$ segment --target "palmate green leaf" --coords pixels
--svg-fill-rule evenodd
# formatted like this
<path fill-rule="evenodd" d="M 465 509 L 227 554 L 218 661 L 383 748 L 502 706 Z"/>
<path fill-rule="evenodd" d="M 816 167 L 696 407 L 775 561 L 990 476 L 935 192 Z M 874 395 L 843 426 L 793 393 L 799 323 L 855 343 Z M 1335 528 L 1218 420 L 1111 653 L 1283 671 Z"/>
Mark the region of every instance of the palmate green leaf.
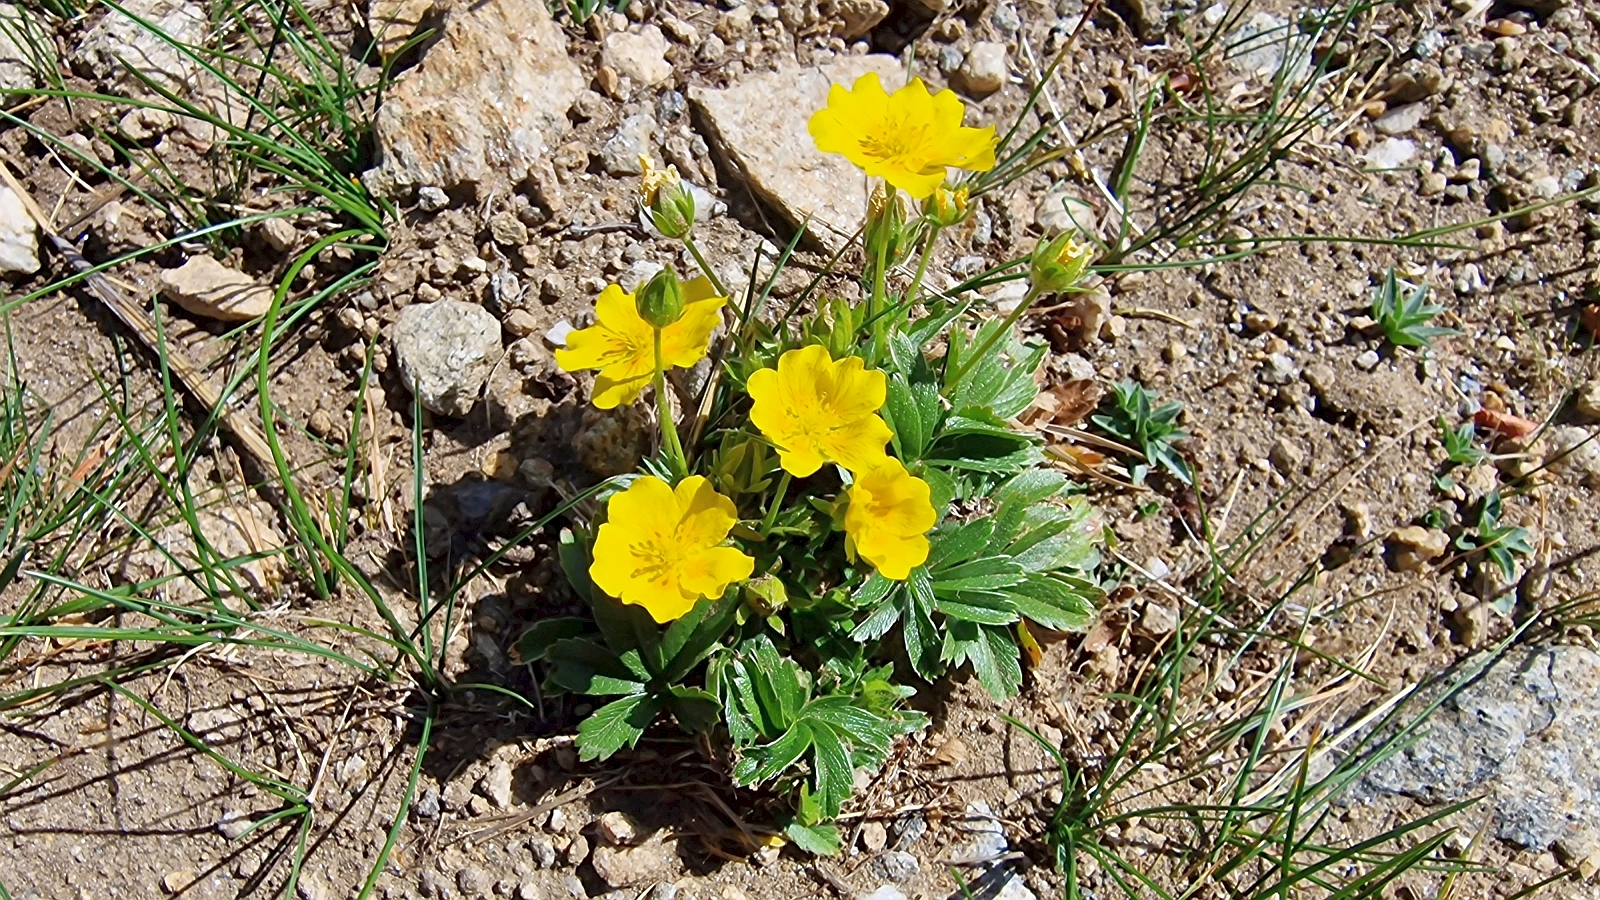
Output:
<path fill-rule="evenodd" d="M 638 677 L 619 656 L 608 648 L 589 640 L 568 639 L 556 641 L 548 647 L 544 658 L 551 664 L 550 682 L 557 687 L 578 694 L 605 695 L 626 694 L 644 690 L 643 679 Z"/>
<path fill-rule="evenodd" d="M 662 707 L 659 698 L 641 693 L 627 696 L 602 706 L 580 724 L 577 742 L 581 761 L 589 761 L 608 758 L 624 746 L 634 747 Z"/>
<path fill-rule="evenodd" d="M 1018 647 L 1009 627 L 955 621 L 948 623 L 941 658 L 952 665 L 970 663 L 981 685 L 998 701 L 1003 701 L 1015 695 L 1020 688 L 1022 677 Z"/>
<path fill-rule="evenodd" d="M 903 376 L 897 373 L 888 378 L 886 402 L 882 412 L 892 432 L 896 454 L 903 462 L 910 463 L 920 459 L 931 437 L 931 431 L 925 429 L 921 412 L 911 386 Z"/>
<path fill-rule="evenodd" d="M 806 825 L 797 820 L 789 823 L 784 829 L 784 834 L 800 849 L 817 856 L 837 856 L 842 848 L 840 833 L 836 826 L 829 824 Z"/>
<path fill-rule="evenodd" d="M 1018 621 L 1019 613 L 1010 595 L 1005 593 L 969 591 L 957 593 L 949 597 L 941 597 L 937 600 L 936 609 L 950 619 L 979 624 L 1004 625 Z"/>
<path fill-rule="evenodd" d="M 999 433 L 968 433 L 939 438 L 923 458 L 935 466 L 952 469 L 1007 475 L 1012 475 L 1037 465 L 1044 457 L 1037 438 L 1013 432 Z"/>
<path fill-rule="evenodd" d="M 932 589 L 931 576 L 925 567 L 919 567 L 911 572 L 906 589 L 898 595 L 902 598 L 901 621 L 903 640 L 908 659 L 917 675 L 927 681 L 933 681 L 940 673 L 939 656 L 941 638 L 933 623 L 932 616 L 936 602 Z"/>
<path fill-rule="evenodd" d="M 666 663 L 661 674 L 662 681 L 672 684 L 682 680 L 721 644 L 722 639 L 733 625 L 740 605 L 737 592 L 729 590 L 721 599 L 714 601 L 702 598 L 688 614 L 673 623 L 662 638 L 661 651 Z"/>
<path fill-rule="evenodd" d="M 665 698 L 667 707 L 684 729 L 696 733 L 710 732 L 721 721 L 721 705 L 713 693 L 699 688 L 674 685 L 668 689 Z"/>
<path fill-rule="evenodd" d="M 991 516 L 962 523 L 948 523 L 937 530 L 930 537 L 930 553 L 926 565 L 937 577 L 943 569 L 972 560 L 989 545 L 995 529 L 995 521 Z"/>
<path fill-rule="evenodd" d="M 968 365 L 966 355 L 990 342 L 1006 324 L 998 319 L 986 323 L 969 337 L 962 328 L 951 331 L 945 371 L 953 373 L 965 370 L 959 383 L 946 385 L 945 395 L 949 397 L 953 408 L 982 407 L 1001 420 L 1013 418 L 1027 408 L 1038 394 L 1033 378 L 1047 350 L 1043 345 L 1025 346 L 1018 342 L 1013 333 L 993 342 L 992 348 L 984 358 Z"/>
<path fill-rule="evenodd" d="M 571 529 L 563 528 L 558 536 L 558 559 L 564 574 L 576 594 L 586 602 L 591 601 L 595 591 L 588 572 L 591 562 L 587 540 L 579 537 Z"/>
<path fill-rule="evenodd" d="M 544 659 L 549 649 L 556 641 L 577 638 L 590 630 L 587 621 L 573 617 L 561 617 L 536 621 L 518 640 L 513 649 L 515 658 L 524 664 L 530 663 Z"/>
<path fill-rule="evenodd" d="M 1093 617 L 1096 602 L 1104 593 L 1092 583 L 1058 574 L 1032 574 L 1021 584 L 1008 590 L 1007 594 L 1020 615 L 1047 628 L 1059 631 L 1081 631 L 1087 629 Z"/>
<path fill-rule="evenodd" d="M 814 792 L 820 804 L 823 817 L 829 820 L 837 817 L 845 800 L 849 798 L 853 785 L 853 771 L 848 753 L 839 733 L 826 724 L 820 724 L 810 729 L 813 747 L 814 783 Z M 853 735 L 854 740 L 860 741 L 868 739 L 863 735 Z"/>
<path fill-rule="evenodd" d="M 971 591 L 990 591 L 1019 584 L 1025 578 L 1025 569 L 1014 560 L 1003 556 L 992 556 L 958 564 L 933 573 L 932 588 L 935 597 L 948 597 Z"/>

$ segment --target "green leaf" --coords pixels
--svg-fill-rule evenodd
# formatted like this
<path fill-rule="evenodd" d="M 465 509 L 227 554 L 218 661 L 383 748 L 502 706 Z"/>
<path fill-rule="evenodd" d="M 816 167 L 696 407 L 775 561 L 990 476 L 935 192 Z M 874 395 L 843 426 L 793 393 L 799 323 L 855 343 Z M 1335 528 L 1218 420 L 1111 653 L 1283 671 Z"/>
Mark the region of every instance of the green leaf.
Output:
<path fill-rule="evenodd" d="M 553 642 L 546 651 L 546 658 L 551 665 L 550 681 L 556 685 L 573 693 L 598 695 L 636 692 L 643 689 L 643 685 L 616 654 L 608 648 L 587 640 L 570 639 Z M 623 685 L 634 685 L 630 690 Z"/>
<path fill-rule="evenodd" d="M 1014 505 L 1031 506 L 1056 496 L 1066 487 L 1069 481 L 1063 474 L 1049 469 L 1031 469 L 1008 480 L 995 491 L 992 497 L 997 505 L 1009 506 Z"/>
<path fill-rule="evenodd" d="M 797 762 L 811 745 L 813 737 L 811 727 L 803 721 L 795 724 L 776 740 L 769 744 L 751 751 L 750 755 L 760 761 L 753 775 L 752 784 L 767 781 L 781 773 Z"/>
<path fill-rule="evenodd" d="M 673 683 L 681 680 L 720 645 L 722 639 L 735 622 L 739 604 L 736 590 L 730 590 L 718 601 L 701 599 L 689 614 L 673 623 L 662 640 L 662 653 L 667 662 L 661 674 L 662 679 L 668 683 Z"/>
<path fill-rule="evenodd" d="M 1016 433 L 1000 434 L 975 434 L 969 433 L 939 439 L 923 458 L 934 465 L 953 469 L 1011 475 L 1036 465 L 1043 457 L 1037 439 Z"/>
<path fill-rule="evenodd" d="M 936 597 L 949 597 L 965 591 L 988 591 L 1012 586 L 1021 583 L 1026 574 L 1024 568 L 1010 558 L 994 556 L 963 563 L 933 574 L 932 590 Z"/>
<path fill-rule="evenodd" d="M 721 719 L 721 707 L 715 695 L 705 690 L 673 684 L 668 690 L 667 706 L 682 727 L 691 732 L 702 733 L 710 732 Z"/>
<path fill-rule="evenodd" d="M 851 639 L 861 642 L 876 640 L 884 635 L 899 621 L 901 613 L 899 605 L 891 600 L 880 605 L 850 632 Z"/>
<path fill-rule="evenodd" d="M 921 413 L 910 385 L 902 375 L 896 373 L 888 378 L 886 403 L 883 411 L 893 432 L 895 450 L 901 460 L 908 463 L 918 460 L 926 448 L 930 434 L 925 430 Z"/>
<path fill-rule="evenodd" d="M 853 773 L 848 754 L 838 734 L 826 725 L 810 729 L 814 752 L 813 756 L 815 789 L 824 817 L 830 819 L 837 817 L 844 801 L 849 798 L 853 785 Z"/>
<path fill-rule="evenodd" d="M 994 532 L 995 522 L 993 518 L 986 517 L 940 528 L 930 539 L 930 554 L 926 564 L 937 578 L 943 568 L 968 561 L 986 548 Z"/>
<path fill-rule="evenodd" d="M 661 708 L 659 699 L 651 695 L 635 694 L 609 703 L 597 710 L 580 724 L 577 742 L 581 760 L 588 761 L 608 758 L 624 746 L 634 747 Z"/>
<path fill-rule="evenodd" d="M 1016 606 L 1009 596 L 1003 593 L 963 592 L 951 598 L 940 597 L 935 607 L 947 617 L 961 621 L 991 625 L 1005 625 L 1017 621 L 1019 617 Z"/>
<path fill-rule="evenodd" d="M 932 620 L 932 614 L 935 604 L 930 576 L 925 567 L 920 567 L 912 571 L 906 590 L 899 595 L 904 598 L 901 620 L 903 639 L 908 658 L 915 672 L 926 681 L 933 681 L 939 673 L 938 657 L 941 640 Z"/>
<path fill-rule="evenodd" d="M 558 559 L 565 576 L 577 595 L 586 602 L 591 600 L 596 592 L 588 571 L 591 564 L 586 535 L 582 540 L 570 529 L 563 528 L 558 537 Z"/>
<path fill-rule="evenodd" d="M 1060 631 L 1082 631 L 1088 627 L 1093 617 L 1095 600 L 1103 593 L 1089 582 L 1054 575 L 1034 574 L 1020 585 L 1010 589 L 1008 593 L 1016 609 L 1022 616 L 1047 628 Z"/>
<path fill-rule="evenodd" d="M 838 828 L 830 824 L 805 825 L 793 820 L 784 829 L 785 835 L 797 846 L 806 852 L 819 856 L 837 856 L 841 849 L 841 840 Z"/>
<path fill-rule="evenodd" d="M 577 638 L 588 631 L 588 623 L 581 619 L 573 617 L 562 617 L 541 620 L 536 622 L 518 639 L 513 649 L 515 656 L 521 663 L 526 664 L 544 659 L 551 645 L 560 640 Z"/>

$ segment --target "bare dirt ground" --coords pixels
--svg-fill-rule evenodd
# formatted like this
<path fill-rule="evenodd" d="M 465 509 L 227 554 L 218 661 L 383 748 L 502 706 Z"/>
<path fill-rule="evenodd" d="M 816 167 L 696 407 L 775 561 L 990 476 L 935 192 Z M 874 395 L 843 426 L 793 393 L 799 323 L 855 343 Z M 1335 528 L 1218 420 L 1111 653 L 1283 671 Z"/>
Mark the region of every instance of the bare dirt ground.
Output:
<path fill-rule="evenodd" d="M 718 752 L 666 733 L 601 765 L 578 764 L 571 738 L 583 701 L 538 697 L 534 675 L 510 655 L 517 636 L 538 618 L 579 612 L 541 532 L 470 584 L 442 652 L 444 677 L 465 687 L 437 705 L 415 791 L 408 785 L 424 716 L 417 692 L 326 657 L 226 643 L 177 650 L 143 641 L 26 640 L 0 669 L 5 695 L 81 677 L 82 687 L 5 705 L 0 721 L 0 882 L 13 898 L 276 896 L 302 858 L 302 898 L 357 897 L 405 797 L 415 795 L 376 889 L 382 897 L 752 898 L 948 896 L 983 873 L 1010 898 L 1065 895 L 1045 831 L 1064 794 L 1056 764 L 1009 717 L 1033 728 L 1086 772 L 1117 750 L 1129 713 L 1109 695 L 1133 688 L 1201 606 L 1196 590 L 1214 549 L 1260 542 L 1228 575 L 1229 601 L 1259 612 L 1275 605 L 1302 645 L 1292 692 L 1313 699 L 1274 741 L 1339 730 L 1362 711 L 1493 646 L 1538 613 L 1590 597 L 1600 576 L 1600 439 L 1573 399 L 1600 379 L 1600 360 L 1579 316 L 1596 299 L 1600 246 L 1592 200 L 1495 217 L 1600 184 L 1600 128 L 1586 112 L 1600 79 L 1600 11 L 1577 3 L 1424 3 L 1366 11 L 1363 40 L 1386 56 L 1232 210 L 1207 252 L 1240 256 L 1198 267 L 1105 272 L 1105 320 L 1074 307 L 1029 317 L 1025 332 L 1052 345 L 1043 386 L 1132 378 L 1184 406 L 1185 453 L 1200 475 L 1194 491 L 1161 475 L 1136 488 L 1083 476 L 1107 528 L 1107 605 L 1093 631 L 1047 642 L 1017 701 L 1000 707 L 965 677 L 921 692 L 933 728 L 906 741 L 842 820 L 849 850 L 834 861 L 747 843 L 739 828 L 771 823 L 773 800 L 730 788 Z M 632 115 L 650 115 L 659 130 L 646 144 L 726 205 L 700 232 L 708 251 L 739 266 L 789 235 L 719 159 L 684 100 L 689 89 L 859 52 L 908 52 L 933 87 L 960 80 L 964 57 L 979 41 L 1004 44 L 1009 75 L 1003 88 L 971 103 L 969 122 L 1011 122 L 1039 66 L 1075 29 L 1078 3 L 966 4 L 938 12 L 898 6 L 878 29 L 849 42 L 828 33 L 834 6 L 635 1 L 624 15 L 601 11 L 587 29 L 562 20 L 587 86 L 536 190 L 456 192 L 437 210 L 405 196 L 373 280 L 299 320 L 272 360 L 272 395 L 302 493 L 335 504 L 369 350 L 374 375 L 361 403 L 357 505 L 347 552 L 407 625 L 417 622 L 414 485 L 427 488 L 424 537 L 433 573 L 461 573 L 497 539 L 641 447 L 641 423 L 597 418 L 579 381 L 555 368 L 546 335 L 561 323 L 580 324 L 598 288 L 665 256 L 667 245 L 631 225 L 636 176 L 608 173 L 601 151 Z M 162 409 L 161 365 L 90 294 L 67 289 L 9 311 L 14 372 L 35 415 L 50 411 L 48 465 L 68 471 L 119 430 L 98 425 L 119 403 L 146 423 Z M 1124 126 L 1157 76 L 1200 85 L 1243 105 L 1272 94 L 1274 71 L 1206 56 L 1214 71 L 1196 70 L 1179 39 L 1206 11 L 1150 0 L 1100 11 L 1080 32 L 1052 93 L 1078 135 L 1118 135 L 1085 144 L 1083 162 L 1103 179 L 1129 151 Z M 502 322 L 507 351 L 470 414 L 422 421 L 419 473 L 412 470 L 414 405 L 391 357 L 391 326 L 403 306 L 444 298 L 487 306 Z M 1104 196 L 1065 158 L 990 198 L 934 259 L 940 273 L 1026 254 L 1068 193 L 1111 221 Z M 63 223 L 90 209 L 104 183 L 21 126 L 92 137 L 110 114 L 101 105 L 24 102 L 0 140 L 24 187 Z M 312 636 L 337 654 L 385 659 L 372 606 L 349 590 L 320 599 L 295 567 L 266 559 L 252 579 L 264 626 Z M 70 554 L 70 576 L 101 592 L 129 585 L 141 529 L 184 542 L 158 481 L 144 477 Z M 1526 848 L 1494 838 L 1454 847 L 1483 866 L 1453 883 L 1456 897 L 1503 897 L 1572 866 L 1545 896 L 1594 896 L 1582 841 Z M 1171 196 L 1215 173 L 1199 123 L 1151 133 L 1126 200 L 1146 228 Z M 189 485 L 227 523 L 253 517 L 279 536 L 289 533 L 250 458 L 221 438 L 206 445 Z M 1478 501 L 1498 487 L 1506 523 L 1527 528 L 1531 546 L 1509 581 L 1454 543 L 1412 565 L 1403 526 L 1470 531 Z M 1363 318 L 1388 266 L 1430 290 L 1454 334 L 1421 351 L 1394 348 Z M 1236 896 L 1187 869 L 1181 829 L 1134 818 L 1106 836 L 1180 896 Z M 602 35 L 669 21 L 671 75 L 655 87 L 607 91 L 600 53 Z M 88 219 L 86 254 L 94 261 L 171 237 L 174 227 L 132 197 Z M 1483 408 L 1538 422 L 1533 440 L 1484 439 L 1494 458 L 1446 472 L 1438 420 L 1455 427 Z M 669 836 L 623 860 L 638 879 L 601 875 L 599 815 L 620 810 Z M 255 362 L 228 353 L 224 326 L 164 307 L 177 342 L 199 361 L 221 354 L 214 378 Z M 1356 840 L 1428 809 L 1402 797 L 1335 806 L 1336 831 Z M 1278 656 L 1247 651 L 1205 709 L 1243 703 L 1270 688 Z M 230 263 L 270 283 L 290 256 L 249 227 L 231 236 Z M 191 249 L 173 247 L 112 273 L 142 304 Z M 281 784 L 308 787 L 310 815 L 243 829 L 284 806 Z M 1180 803 L 1216 788 L 1203 776 L 1174 785 L 1149 772 L 1137 781 Z M 21 296 L 66 274 L 47 256 L 39 274 L 9 276 L 5 296 Z M 1081 896 L 1119 896 L 1114 874 L 1080 861 Z M 1440 897 L 1442 878 L 1417 872 L 1381 896 Z M 808 250 L 775 293 L 793 297 L 825 258 Z M 363 10 L 319 9 L 348 46 Z M 1479 806 L 1445 820 L 1470 839 L 1493 813 Z M 103 10 L 62 25 L 55 42 L 74 48 Z M 1577 619 L 1539 639 L 1585 645 L 1593 636 Z M 330 226 L 310 214 L 295 219 L 297 252 Z M 1394 239 L 1477 219 L 1484 223 L 1407 247 Z M 322 260 L 296 291 L 327 283 L 346 261 Z M 1249 10 L 1292 22 L 1304 8 L 1260 3 Z M 0 614 L 16 614 L 25 583 L 0 592 Z M 263 181 L 240 208 L 275 209 Z M 151 663 L 109 688 L 98 673 Z M 1181 773 L 1202 762 L 1177 752 L 1165 769 Z M 1334 659 L 1361 666 L 1362 679 L 1344 679 Z M 74 85 L 94 88 L 93 73 L 69 69 Z M 482 683 L 529 697 L 517 705 Z M 1198 658 L 1222 666 L 1231 647 Z"/>

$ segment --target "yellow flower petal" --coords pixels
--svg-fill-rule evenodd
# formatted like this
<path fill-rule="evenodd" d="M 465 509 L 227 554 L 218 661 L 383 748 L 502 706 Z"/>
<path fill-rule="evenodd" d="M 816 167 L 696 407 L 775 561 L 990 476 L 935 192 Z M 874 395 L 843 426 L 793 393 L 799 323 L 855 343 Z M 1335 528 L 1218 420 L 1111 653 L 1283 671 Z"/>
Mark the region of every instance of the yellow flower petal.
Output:
<path fill-rule="evenodd" d="M 721 546 L 737 517 L 732 501 L 716 492 L 702 476 L 687 478 L 675 490 L 653 475 L 636 479 L 627 490 L 614 494 L 607 503 L 607 520 L 597 532 L 589 575 L 596 586 L 624 603 L 643 606 L 657 623 L 669 622 L 687 613 L 701 597 L 720 598 L 729 584 L 748 578 L 755 560 L 735 548 Z"/>
<path fill-rule="evenodd" d="M 884 458 L 884 446 L 892 435 L 877 413 L 886 397 L 886 378 L 881 372 L 864 370 L 863 362 L 853 356 L 834 362 L 825 347 L 813 345 L 783 353 L 776 369 L 758 370 L 746 383 L 753 402 L 749 418 L 779 451 L 781 466 L 793 476 L 808 477 L 830 459 L 853 471 L 874 466 Z"/>
<path fill-rule="evenodd" d="M 980 129 L 963 127 L 964 107 L 952 91 L 944 90 L 932 95 L 920 79 L 915 79 L 890 96 L 885 94 L 875 73 L 862 76 L 849 91 L 836 84 L 830 91 L 827 107 L 812 116 L 807 127 L 820 151 L 840 154 L 874 178 L 879 176 L 918 199 L 928 197 L 944 182 L 947 166 L 982 172 L 995 166 L 995 137 L 993 128 Z"/>
<path fill-rule="evenodd" d="M 869 562 L 886 578 L 901 580 L 908 577 L 910 570 L 926 561 L 930 548 L 925 534 L 937 522 L 937 514 L 931 504 L 931 493 L 927 483 L 911 475 L 900 461 L 887 457 L 879 466 L 858 475 L 850 490 L 845 522 L 848 543 L 853 552 Z"/>
<path fill-rule="evenodd" d="M 663 360 L 666 365 L 682 368 L 692 367 L 707 354 L 711 334 L 722 321 L 720 312 L 726 303 L 726 298 L 714 297 L 686 304 L 680 320 L 662 330 L 662 348 Z"/>
<path fill-rule="evenodd" d="M 747 580 L 754 571 L 754 559 L 735 548 L 729 547 L 713 547 L 685 560 L 681 569 L 681 584 L 685 589 L 712 599 L 720 599 L 730 584 Z"/>

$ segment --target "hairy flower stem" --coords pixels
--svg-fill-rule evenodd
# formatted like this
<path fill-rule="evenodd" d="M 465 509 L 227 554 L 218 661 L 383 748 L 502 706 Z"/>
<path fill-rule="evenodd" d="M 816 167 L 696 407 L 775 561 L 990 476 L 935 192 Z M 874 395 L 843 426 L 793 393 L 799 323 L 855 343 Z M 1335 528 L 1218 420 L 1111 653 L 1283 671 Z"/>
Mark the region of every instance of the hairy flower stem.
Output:
<path fill-rule="evenodd" d="M 774 525 L 777 514 L 784 500 L 792 478 L 791 473 L 785 470 L 782 474 L 762 524 L 761 533 L 764 538 Z"/>
<path fill-rule="evenodd" d="M 915 302 L 926 272 L 931 260 L 932 253 L 941 229 L 938 224 L 933 224 L 930 228 L 923 250 L 916 273 L 910 287 L 905 295 L 905 305 L 908 307 Z"/>
<path fill-rule="evenodd" d="M 1003 325 L 980 346 L 976 352 L 970 353 L 957 369 L 953 377 L 947 378 L 946 385 L 951 386 L 959 384 L 961 380 L 979 360 L 986 356 L 1004 336 L 1010 334 L 1017 321 L 1025 314 L 1042 293 L 1036 288 L 1030 288 L 1029 292 L 1014 310 L 1005 319 Z"/>
<path fill-rule="evenodd" d="M 712 268 L 691 236 L 686 235 L 683 239 L 685 245 L 701 270 L 710 282 L 718 297 L 728 297 L 728 292 Z"/>
<path fill-rule="evenodd" d="M 688 475 L 688 465 L 671 412 L 670 403 L 667 397 L 663 362 L 661 329 L 654 330 L 654 346 L 655 370 L 653 382 L 658 414 L 658 418 L 663 440 L 663 446 L 666 451 L 676 479 L 682 479 Z"/>

